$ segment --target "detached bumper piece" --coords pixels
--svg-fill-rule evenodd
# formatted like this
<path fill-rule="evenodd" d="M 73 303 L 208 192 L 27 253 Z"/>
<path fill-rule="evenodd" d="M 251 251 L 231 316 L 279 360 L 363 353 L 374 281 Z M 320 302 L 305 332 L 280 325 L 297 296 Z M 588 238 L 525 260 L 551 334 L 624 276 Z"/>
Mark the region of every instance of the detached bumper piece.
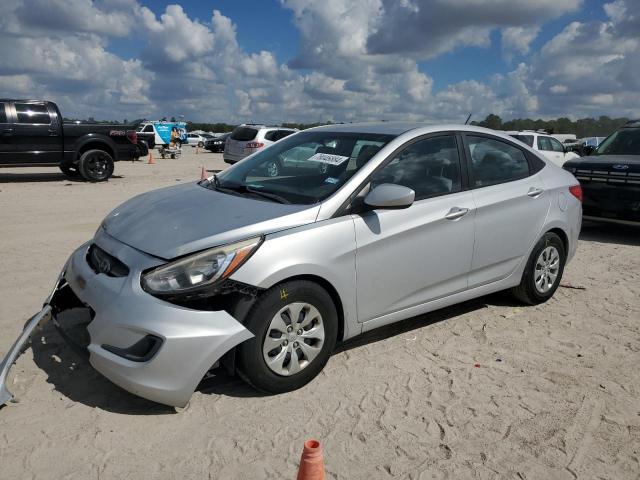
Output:
<path fill-rule="evenodd" d="M 9 371 L 34 332 L 48 322 L 52 317 L 52 307 L 47 303 L 40 312 L 33 316 L 26 324 L 22 333 L 11 348 L 0 364 L 0 407 L 11 401 L 14 401 L 14 397 L 7 388 L 6 383 Z"/>

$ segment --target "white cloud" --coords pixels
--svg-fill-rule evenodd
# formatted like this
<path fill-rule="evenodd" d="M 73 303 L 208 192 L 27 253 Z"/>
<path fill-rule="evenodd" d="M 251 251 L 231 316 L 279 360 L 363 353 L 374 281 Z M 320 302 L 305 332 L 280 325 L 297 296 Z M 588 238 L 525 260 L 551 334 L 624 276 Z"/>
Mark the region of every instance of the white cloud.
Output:
<path fill-rule="evenodd" d="M 185 114 L 189 119 L 230 122 L 337 121 L 396 119 L 462 122 L 470 112 L 477 119 L 494 112 L 504 117 L 603 114 L 639 114 L 640 66 L 639 19 L 628 0 L 618 0 L 605 4 L 606 21 L 570 23 L 538 52 L 530 53 L 543 23 L 579 8 L 582 0 L 325 0 L 280 0 L 291 15 L 301 37 L 297 56 L 283 65 L 270 50 L 248 53 L 238 44 L 236 24 L 217 9 L 207 21 L 191 18 L 180 5 L 170 5 L 160 13 L 131 0 L 16 0 L 4 8 L 0 23 L 0 89 L 8 96 L 43 96 L 59 101 L 65 115 L 104 118 L 158 117 Z M 489 47 L 492 32 L 499 32 L 504 56 L 510 58 L 518 55 L 518 65 L 511 71 L 479 82 L 470 71 L 468 79 L 436 90 L 430 73 L 419 67 L 419 62 L 466 46 Z M 144 46 L 140 58 L 123 59 L 109 50 L 111 37 L 135 35 Z"/>

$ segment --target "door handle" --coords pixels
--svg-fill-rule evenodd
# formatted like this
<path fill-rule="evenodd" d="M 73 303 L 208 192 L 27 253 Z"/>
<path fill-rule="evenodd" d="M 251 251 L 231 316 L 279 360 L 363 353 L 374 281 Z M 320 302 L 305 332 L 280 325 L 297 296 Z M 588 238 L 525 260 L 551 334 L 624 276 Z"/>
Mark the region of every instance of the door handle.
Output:
<path fill-rule="evenodd" d="M 12 129 L 14 128 L 6 128 L 2 129 L 2 134 L 5 135 L 12 135 L 14 130 Z"/>
<path fill-rule="evenodd" d="M 450 209 L 450 210 L 445 216 L 446 219 L 451 220 L 455 220 L 460 218 L 464 216 L 469 212 L 469 208 L 464 208 L 454 207 Z"/>
<path fill-rule="evenodd" d="M 56 129 L 49 129 L 48 132 L 49 132 L 49 136 L 58 136 L 58 130 Z"/>
<path fill-rule="evenodd" d="M 527 194 L 530 198 L 531 197 L 535 198 L 541 195 L 544 191 L 545 190 L 540 188 L 534 187 L 532 187 L 528 190 Z"/>

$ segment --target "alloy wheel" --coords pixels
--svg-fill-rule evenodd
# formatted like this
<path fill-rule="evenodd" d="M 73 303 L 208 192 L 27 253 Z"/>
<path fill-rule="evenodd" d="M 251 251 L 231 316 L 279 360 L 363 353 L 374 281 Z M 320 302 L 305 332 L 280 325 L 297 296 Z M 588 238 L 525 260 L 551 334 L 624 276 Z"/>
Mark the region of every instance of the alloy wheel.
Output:
<path fill-rule="evenodd" d="M 556 247 L 552 246 L 548 246 L 541 252 L 536 262 L 535 267 L 534 283 L 537 291 L 544 294 L 550 290 L 554 285 L 558 276 L 560 265 L 560 255 Z"/>

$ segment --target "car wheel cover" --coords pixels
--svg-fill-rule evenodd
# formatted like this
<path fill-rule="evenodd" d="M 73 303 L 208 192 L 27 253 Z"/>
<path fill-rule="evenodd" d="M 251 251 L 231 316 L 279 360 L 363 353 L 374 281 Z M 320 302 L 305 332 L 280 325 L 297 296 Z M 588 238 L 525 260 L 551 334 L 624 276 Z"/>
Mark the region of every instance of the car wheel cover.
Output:
<path fill-rule="evenodd" d="M 108 164 L 105 153 L 96 153 L 87 158 L 87 169 L 90 174 L 91 178 L 102 178 L 107 173 Z"/>
<path fill-rule="evenodd" d="M 534 282 L 537 292 L 541 294 L 545 294 L 550 291 L 555 284 L 558 277 L 560 266 L 560 255 L 556 247 L 552 246 L 548 246 L 542 250 L 536 261 L 534 272 Z"/>
<path fill-rule="evenodd" d="M 263 357 L 268 368 L 273 372 L 281 376 L 290 376 L 296 374 L 311 364 L 321 351 L 325 341 L 325 332 L 322 317 L 317 308 L 307 302 L 296 302 L 287 305 L 279 310 L 272 319 L 266 332 L 263 344 Z"/>

